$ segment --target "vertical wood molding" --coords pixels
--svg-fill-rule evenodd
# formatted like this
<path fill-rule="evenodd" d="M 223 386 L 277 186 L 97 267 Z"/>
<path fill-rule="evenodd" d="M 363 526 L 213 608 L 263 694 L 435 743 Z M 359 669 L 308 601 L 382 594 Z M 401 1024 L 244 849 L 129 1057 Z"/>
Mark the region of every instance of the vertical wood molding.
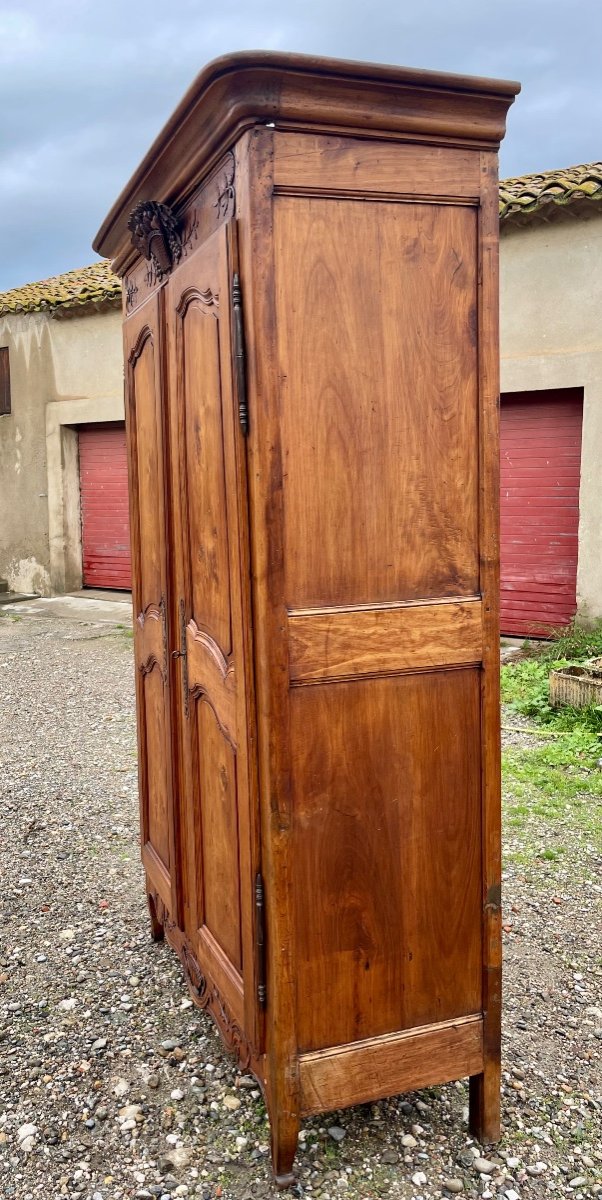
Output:
<path fill-rule="evenodd" d="M 483 612 L 482 731 L 482 849 L 484 1072 L 471 1079 L 470 1121 L 473 1132 L 485 1141 L 499 1138 L 500 1047 L 501 1031 L 501 794 L 499 610 L 499 231 L 497 154 L 481 152 L 482 189 L 479 226 L 479 322 L 480 370 L 479 387 L 481 428 L 480 439 L 480 565 Z"/>
<path fill-rule="evenodd" d="M 296 1148 L 300 1108 L 295 1005 L 293 999 L 295 985 L 292 937 L 292 903 L 290 819 L 290 751 L 289 672 L 284 585 L 282 464 L 280 439 L 273 231 L 273 131 L 259 126 L 246 139 L 246 187 L 240 209 L 240 258 L 246 298 L 247 378 L 251 425 L 247 442 L 251 536 L 260 801 L 267 929 L 267 1006 L 265 1019 L 268 1074 L 266 1084 L 272 1127 L 275 1170 L 279 1175 L 278 1156 Z M 269 481 L 270 503 L 266 510 L 266 481 Z"/>

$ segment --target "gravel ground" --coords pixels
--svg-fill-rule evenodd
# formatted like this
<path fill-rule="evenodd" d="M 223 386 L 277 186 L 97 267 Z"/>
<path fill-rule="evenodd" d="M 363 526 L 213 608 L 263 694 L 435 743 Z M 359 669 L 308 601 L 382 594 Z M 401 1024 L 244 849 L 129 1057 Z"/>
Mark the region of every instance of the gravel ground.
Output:
<path fill-rule="evenodd" d="M 268 1165 L 268 1130 L 262 1102 L 252 1080 L 239 1077 L 207 1018 L 191 1007 L 179 964 L 167 946 L 151 944 L 138 856 L 135 737 L 130 636 L 125 632 L 66 619 L 0 618 L 3 788 L 0 857 L 2 936 L 0 952 L 0 1196 L 2 1200 L 71 1197 L 89 1200 L 185 1196 L 246 1198 L 275 1196 Z M 510 852 L 505 875 L 505 1013 L 503 1141 L 487 1155 L 467 1134 L 467 1091 L 463 1082 L 307 1121 L 298 1153 L 299 1194 L 317 1198 L 393 1196 L 406 1200 L 457 1194 L 509 1200 L 551 1196 L 589 1197 L 602 1192 L 602 953 L 600 921 L 600 862 L 577 834 L 563 861 L 524 868 Z M 508 739 L 531 745 L 514 715 Z M 511 851 L 521 840 L 514 828 Z"/>

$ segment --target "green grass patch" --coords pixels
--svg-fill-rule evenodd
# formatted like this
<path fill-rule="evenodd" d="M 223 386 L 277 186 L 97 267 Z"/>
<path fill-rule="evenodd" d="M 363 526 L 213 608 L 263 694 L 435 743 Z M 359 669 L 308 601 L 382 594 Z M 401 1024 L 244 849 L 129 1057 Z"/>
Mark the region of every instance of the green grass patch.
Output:
<path fill-rule="evenodd" d="M 516 711 L 526 715 L 540 715 L 544 706 L 550 707 L 548 701 L 548 684 L 549 668 L 537 659 L 527 659 L 521 661 L 504 665 L 501 670 L 501 694 L 502 702 L 509 705 Z"/>
<path fill-rule="evenodd" d="M 602 656 L 602 625 L 601 621 L 594 629 L 586 630 L 574 626 L 555 641 L 538 648 L 532 656 L 502 667 L 502 701 L 514 711 L 530 718 L 531 730 L 554 735 L 536 746 L 510 747 L 503 754 L 505 825 L 521 843 L 510 857 L 527 862 L 536 858 L 551 864 L 560 862 L 568 850 L 557 839 L 570 841 L 572 836 L 586 837 L 598 848 L 602 847 L 602 711 L 602 705 L 553 708 L 549 703 L 548 680 L 550 670 L 560 666 L 577 665 L 592 657 Z"/>
<path fill-rule="evenodd" d="M 511 747 L 504 752 L 503 758 L 505 782 L 511 786 L 517 804 L 516 815 L 521 816 L 534 811 L 534 806 L 538 807 L 542 816 L 552 816 L 568 802 L 587 795 L 594 797 L 602 797 L 602 768 L 598 765 L 601 752 L 600 742 L 597 737 L 586 733 L 571 733 L 559 738 L 552 744 L 534 748 Z"/>
<path fill-rule="evenodd" d="M 552 846 L 546 843 L 550 837 L 584 836 L 602 851 L 602 770 L 598 764 L 601 753 L 599 738 L 586 730 L 567 733 L 550 744 L 534 748 L 509 748 L 503 753 L 504 806 L 506 827 L 523 838 L 523 853 L 529 858 L 537 857 L 550 862 L 558 862 L 565 852 L 565 847 L 556 843 Z"/>

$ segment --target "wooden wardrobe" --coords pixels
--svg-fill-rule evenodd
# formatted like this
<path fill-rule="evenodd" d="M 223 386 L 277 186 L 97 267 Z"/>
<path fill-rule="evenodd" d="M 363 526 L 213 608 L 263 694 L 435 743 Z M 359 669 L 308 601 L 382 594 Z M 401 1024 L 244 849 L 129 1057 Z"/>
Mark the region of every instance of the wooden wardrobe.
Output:
<path fill-rule="evenodd" d="M 468 1075 L 472 1131 L 482 1140 L 498 1137 L 500 1025 L 500 818 L 498 584 L 498 146 L 517 84 L 283 54 L 244 53 L 217 60 L 202 72 L 107 217 L 94 244 L 123 277 L 127 430 L 130 468 L 142 850 L 154 936 L 165 934 L 183 962 L 194 1000 L 215 1018 L 226 1044 L 262 1085 L 271 1119 L 274 1175 L 288 1185 L 302 1117 Z"/>

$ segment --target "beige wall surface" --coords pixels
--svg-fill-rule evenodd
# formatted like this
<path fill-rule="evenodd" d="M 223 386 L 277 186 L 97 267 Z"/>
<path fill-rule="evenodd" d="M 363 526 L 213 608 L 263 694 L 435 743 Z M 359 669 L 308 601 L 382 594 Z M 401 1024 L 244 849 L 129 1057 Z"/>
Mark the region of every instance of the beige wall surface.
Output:
<path fill-rule="evenodd" d="M 0 505 L 3 518 L 0 524 L 0 576 L 7 578 L 12 590 L 48 594 L 81 585 L 81 552 L 78 559 L 79 493 L 74 496 L 73 477 L 77 469 L 76 439 L 71 425 L 123 419 L 123 372 L 120 310 L 113 309 L 54 319 L 47 313 L 0 315 L 0 345 L 9 347 L 12 413 L 0 416 Z"/>
<path fill-rule="evenodd" d="M 500 245 L 501 296 L 500 300 L 501 392 L 577 387 L 584 388 L 577 589 L 578 615 L 584 620 L 602 617 L 602 211 L 593 205 L 578 211 L 575 205 L 548 222 L 535 221 L 522 227 L 503 224 Z"/>

